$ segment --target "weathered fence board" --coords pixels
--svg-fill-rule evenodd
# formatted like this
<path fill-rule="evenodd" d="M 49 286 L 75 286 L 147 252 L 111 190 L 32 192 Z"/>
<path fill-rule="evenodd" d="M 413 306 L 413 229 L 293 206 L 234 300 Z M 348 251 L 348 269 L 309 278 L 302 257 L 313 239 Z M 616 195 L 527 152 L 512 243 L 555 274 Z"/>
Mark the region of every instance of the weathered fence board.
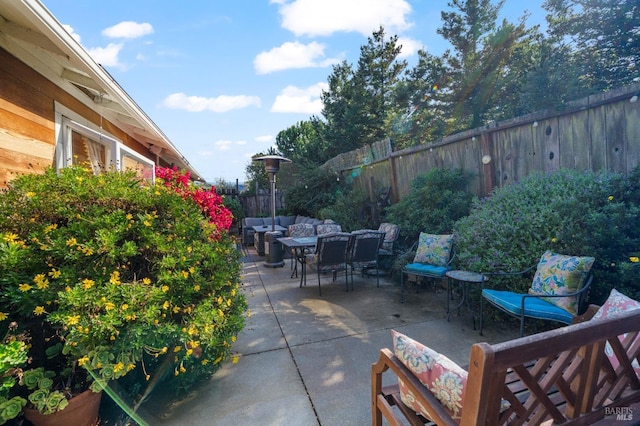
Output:
<path fill-rule="evenodd" d="M 391 152 L 391 141 L 383 141 L 370 148 L 361 148 L 355 152 L 342 154 L 323 166 L 341 174 L 348 182 L 365 191 L 374 191 L 390 186 L 392 200 L 397 201 L 410 192 L 412 180 L 434 168 L 462 168 L 475 174 L 468 189 L 479 196 L 486 196 L 495 188 L 516 182 L 534 171 L 551 172 L 563 168 L 582 170 L 609 170 L 627 174 L 640 164 L 640 102 L 630 102 L 631 97 L 640 91 L 640 82 L 611 92 L 591 96 L 573 103 L 564 111 L 539 112 L 446 137 L 433 143 Z"/>

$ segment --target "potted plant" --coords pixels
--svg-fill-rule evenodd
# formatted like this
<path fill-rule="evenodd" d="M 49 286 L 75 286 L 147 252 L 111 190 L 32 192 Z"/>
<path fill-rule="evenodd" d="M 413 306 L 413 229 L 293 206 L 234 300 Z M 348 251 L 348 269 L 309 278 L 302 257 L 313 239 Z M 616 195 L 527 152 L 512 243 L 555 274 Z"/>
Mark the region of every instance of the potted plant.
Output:
<path fill-rule="evenodd" d="M 229 355 L 231 346 L 244 324 L 246 301 L 240 289 L 240 257 L 227 231 L 232 217 L 215 195 L 189 184 L 188 175 L 175 170 L 164 171 L 156 184 L 150 184 L 129 173 L 110 172 L 95 176 L 89 168 L 76 166 L 57 172 L 51 168 L 42 175 L 27 175 L 17 178 L 0 198 L 0 305 L 9 309 L 4 315 L 20 324 L 31 340 L 27 370 L 36 369 L 51 377 L 51 389 L 64 391 L 68 398 L 91 387 L 96 391 L 111 381 L 130 376 L 140 380 L 138 397 L 150 389 L 143 384 L 169 380 L 173 389 L 182 390 L 210 376 Z"/>

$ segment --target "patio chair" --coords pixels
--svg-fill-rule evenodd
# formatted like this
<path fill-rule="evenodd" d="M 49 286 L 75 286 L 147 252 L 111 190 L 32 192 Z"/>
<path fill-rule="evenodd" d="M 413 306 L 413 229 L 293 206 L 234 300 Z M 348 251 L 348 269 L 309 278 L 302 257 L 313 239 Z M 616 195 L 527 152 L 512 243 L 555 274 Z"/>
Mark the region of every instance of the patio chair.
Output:
<path fill-rule="evenodd" d="M 455 256 L 454 243 L 454 236 L 451 234 L 430 234 L 421 232 L 418 241 L 414 244 L 411 250 L 417 245 L 416 253 L 412 263 L 405 265 L 401 272 L 401 293 L 400 300 L 404 303 L 404 288 L 405 276 L 412 275 L 416 277 L 427 278 L 433 280 L 440 280 L 446 278 L 446 272 L 451 269 L 452 262 Z"/>
<path fill-rule="evenodd" d="M 363 277 L 366 273 L 367 268 L 375 268 L 377 285 L 379 288 L 378 258 L 378 254 L 383 242 L 385 234 L 384 232 L 372 230 L 361 230 L 352 232 L 352 236 L 351 245 L 349 250 L 347 263 L 350 267 L 351 271 L 351 285 L 352 291 L 354 282 L 353 277 L 353 270 L 360 267 Z"/>
<path fill-rule="evenodd" d="M 485 300 L 498 309 L 520 319 L 520 336 L 524 336 L 524 325 L 525 317 L 559 322 L 566 324 L 571 324 L 576 316 L 582 314 L 587 308 L 588 291 L 593 281 L 592 268 L 595 259 L 591 257 L 568 256 L 547 251 L 542 256 L 538 264 L 519 272 L 511 273 L 484 273 L 490 276 L 521 276 L 536 269 L 532 283 L 527 293 L 521 293 L 510 291 L 483 288 L 480 300 L 480 332 L 482 336 L 483 324 L 483 301 Z"/>
<path fill-rule="evenodd" d="M 309 223 L 299 223 L 295 224 L 288 225 L 287 236 L 290 237 L 298 238 L 305 237 L 310 237 L 315 236 L 315 230 L 313 225 Z M 306 254 L 311 253 L 306 251 L 308 249 L 299 249 L 302 253 L 294 253 L 294 249 L 290 249 L 289 252 L 291 256 L 291 270 L 294 266 L 294 262 L 298 259 Z"/>
<path fill-rule="evenodd" d="M 381 223 L 378 230 L 384 232 L 385 235 L 382 246 L 379 251 L 378 256 L 381 263 L 390 269 L 393 262 L 394 250 L 394 245 L 397 240 L 399 236 L 399 226 L 395 224 L 389 223 Z"/>
<path fill-rule="evenodd" d="M 320 297 L 321 293 L 320 277 L 321 273 L 331 272 L 334 282 L 337 278 L 337 273 L 344 270 L 345 271 L 346 291 L 350 290 L 348 284 L 349 280 L 347 260 L 347 255 L 352 235 L 348 233 L 337 233 L 323 234 L 318 236 L 315 248 L 315 253 L 306 255 L 306 263 L 310 268 L 303 268 L 304 280 L 306 286 L 306 269 L 315 270 L 317 273 L 319 292 Z"/>

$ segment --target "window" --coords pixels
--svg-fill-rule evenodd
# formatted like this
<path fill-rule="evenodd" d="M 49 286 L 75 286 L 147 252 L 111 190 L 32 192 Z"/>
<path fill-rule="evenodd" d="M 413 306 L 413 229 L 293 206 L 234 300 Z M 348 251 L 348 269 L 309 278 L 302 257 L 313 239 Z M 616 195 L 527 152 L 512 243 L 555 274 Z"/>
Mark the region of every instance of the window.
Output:
<path fill-rule="evenodd" d="M 73 164 L 88 164 L 96 175 L 108 170 L 134 170 L 138 177 L 153 181 L 154 177 L 154 162 L 131 149 L 115 138 L 105 133 L 63 106 L 56 104 L 56 132 L 57 136 L 56 157 L 56 165 L 58 169 L 68 167 Z"/>

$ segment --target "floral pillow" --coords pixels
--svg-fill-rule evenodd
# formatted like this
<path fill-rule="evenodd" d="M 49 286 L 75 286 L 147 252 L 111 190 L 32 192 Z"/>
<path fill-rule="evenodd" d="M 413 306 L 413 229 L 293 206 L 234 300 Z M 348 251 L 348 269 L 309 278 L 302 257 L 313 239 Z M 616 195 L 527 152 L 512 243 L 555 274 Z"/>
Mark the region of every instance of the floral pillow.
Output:
<path fill-rule="evenodd" d="M 449 413 L 453 419 L 459 421 L 460 419 L 465 387 L 467 382 L 467 371 L 443 355 L 398 332 L 391 330 L 394 352 L 399 359 L 440 402 Z M 425 407 L 421 406 L 409 388 L 399 378 L 400 395 L 404 404 L 429 419 Z"/>
<path fill-rule="evenodd" d="M 450 258 L 450 255 L 453 243 L 453 235 L 437 235 L 424 233 L 420 233 L 417 251 L 413 263 L 425 263 L 434 266 L 446 266 Z"/>
<path fill-rule="evenodd" d="M 531 288 L 529 293 L 539 295 L 560 295 L 574 293 L 581 289 L 585 283 L 588 274 L 595 260 L 593 257 L 579 257 L 562 255 L 547 251 L 542 256 L 538 264 Z M 577 296 L 569 297 L 556 297 L 544 299 L 573 314 L 577 314 Z"/>
<path fill-rule="evenodd" d="M 615 288 L 612 289 L 608 298 L 602 306 L 601 306 L 591 320 L 605 319 L 613 317 L 619 314 L 638 309 L 640 309 L 640 302 L 634 300 L 619 292 Z M 619 366 L 619 362 L 609 343 L 607 341 L 605 348 L 605 353 L 614 369 L 615 369 Z M 632 364 L 636 373 L 640 379 L 640 365 L 635 358 L 632 363 Z M 618 337 L 622 341 L 626 338 L 626 333 Z"/>

